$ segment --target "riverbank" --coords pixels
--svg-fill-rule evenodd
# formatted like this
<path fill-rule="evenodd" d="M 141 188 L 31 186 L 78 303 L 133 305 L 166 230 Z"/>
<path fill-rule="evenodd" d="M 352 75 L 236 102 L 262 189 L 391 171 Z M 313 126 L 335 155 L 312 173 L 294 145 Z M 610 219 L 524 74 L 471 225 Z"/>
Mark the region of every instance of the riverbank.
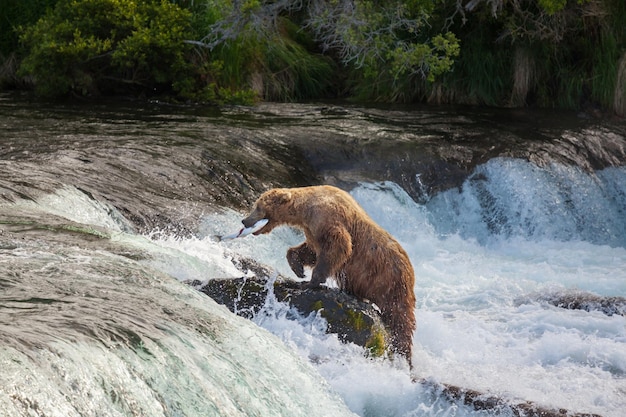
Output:
<path fill-rule="evenodd" d="M 0 88 L 26 88 L 48 97 L 122 95 L 141 97 L 167 96 L 172 102 L 251 103 L 258 101 L 290 101 L 341 98 L 357 102 L 459 104 L 498 107 L 525 107 L 573 109 L 626 116 L 626 6 L 622 0 L 596 0 L 574 1 L 536 0 L 466 2 L 457 0 L 377 3 L 366 0 L 344 0 L 334 3 L 315 0 L 303 3 L 294 1 L 229 3 L 221 0 L 189 2 L 82 0 L 69 7 L 69 0 L 43 0 L 33 3 L 13 2 L 2 10 L 4 25 L 0 31 Z M 108 10 L 92 18 L 91 10 Z"/>

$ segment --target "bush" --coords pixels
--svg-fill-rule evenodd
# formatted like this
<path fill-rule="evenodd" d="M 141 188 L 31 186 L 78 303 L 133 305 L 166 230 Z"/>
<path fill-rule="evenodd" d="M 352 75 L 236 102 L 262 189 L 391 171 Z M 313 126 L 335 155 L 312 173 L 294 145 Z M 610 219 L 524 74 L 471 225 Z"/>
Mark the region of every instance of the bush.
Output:
<path fill-rule="evenodd" d="M 325 97 L 336 83 L 336 67 L 330 57 L 322 55 L 317 49 L 310 35 L 288 13 L 289 6 L 280 6 L 289 2 L 261 2 L 257 0 L 248 0 L 236 3 L 225 0 L 208 0 L 195 9 L 197 34 L 205 48 L 209 52 L 214 63 L 219 62 L 221 70 L 217 76 L 217 83 L 225 89 L 229 88 L 233 91 L 244 89 L 265 99 L 285 101 Z"/>
<path fill-rule="evenodd" d="M 305 2 L 294 0 L 244 0 L 232 3 L 222 0 L 207 0 L 212 20 L 207 22 L 206 37 L 202 40 L 209 49 L 228 55 L 230 51 L 239 50 L 251 59 L 245 59 L 246 76 L 258 76 L 264 97 L 272 99 L 288 99 L 313 97 L 342 89 L 336 81 L 346 72 L 350 74 L 352 92 L 356 92 L 362 99 L 376 99 L 392 101 L 408 101 L 413 99 L 410 88 L 414 83 L 433 79 L 451 69 L 453 61 L 459 52 L 459 40 L 451 33 L 430 35 L 428 20 L 436 2 L 435 0 L 395 0 L 387 3 L 374 0 L 309 0 Z M 248 45 L 256 45 L 255 54 Z M 227 68 L 230 60 L 226 59 L 224 63 Z"/>
<path fill-rule="evenodd" d="M 577 108 L 590 106 L 616 110 L 615 95 L 626 88 L 618 76 L 620 60 L 626 48 L 626 3 L 622 0 L 477 0 L 467 3 L 464 9 L 457 0 L 445 0 L 440 15 L 461 40 L 463 47 L 453 71 L 443 77 L 443 82 L 434 88 L 430 95 L 434 100 L 503 106 L 536 105 L 542 107 Z"/>
<path fill-rule="evenodd" d="M 0 8 L 0 55 L 9 56 L 13 54 L 16 50 L 18 45 L 18 35 L 15 29 L 22 25 L 27 25 L 35 22 L 46 12 L 47 8 L 53 7 L 58 0 L 2 0 Z"/>
<path fill-rule="evenodd" d="M 398 102 L 414 101 L 418 86 L 434 80 L 451 69 L 460 49 L 459 39 L 451 32 L 433 30 L 429 22 L 437 2 L 433 0 L 398 0 L 383 2 L 372 0 L 338 0 L 330 3 L 320 0 L 311 0 L 307 26 L 313 31 L 315 40 L 321 43 L 324 49 L 338 56 L 341 62 L 349 68 L 353 82 L 352 90 L 360 99 Z"/>
<path fill-rule="evenodd" d="M 194 73 L 185 58 L 192 47 L 183 42 L 190 34 L 191 13 L 167 1 L 99 0 L 61 0 L 33 25 L 23 29 L 20 39 L 28 52 L 21 64 L 20 73 L 33 76 L 37 93 L 43 96 L 54 97 L 68 94 L 87 95 L 124 91 L 161 92 L 171 90 L 180 94 L 190 93 L 180 86 L 187 85 L 182 81 Z"/>

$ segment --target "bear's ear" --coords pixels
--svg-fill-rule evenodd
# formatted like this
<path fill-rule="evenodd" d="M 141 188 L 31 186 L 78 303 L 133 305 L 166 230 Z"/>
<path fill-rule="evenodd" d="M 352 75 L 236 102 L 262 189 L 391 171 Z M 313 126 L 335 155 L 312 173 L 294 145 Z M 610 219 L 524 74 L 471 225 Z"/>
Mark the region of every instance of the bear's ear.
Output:
<path fill-rule="evenodd" d="M 271 193 L 271 199 L 272 205 L 282 205 L 288 203 L 291 199 L 291 192 L 287 189 L 274 189 Z"/>

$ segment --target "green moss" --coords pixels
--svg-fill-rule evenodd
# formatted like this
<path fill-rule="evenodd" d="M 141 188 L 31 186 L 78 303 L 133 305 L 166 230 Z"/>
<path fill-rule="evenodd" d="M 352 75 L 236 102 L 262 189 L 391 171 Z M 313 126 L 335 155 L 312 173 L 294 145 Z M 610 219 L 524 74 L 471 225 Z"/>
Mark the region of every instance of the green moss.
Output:
<path fill-rule="evenodd" d="M 387 336 L 386 331 L 382 328 L 374 328 L 372 335 L 367 341 L 365 346 L 368 350 L 370 355 L 376 357 L 380 357 L 384 355 L 387 351 Z"/>
<path fill-rule="evenodd" d="M 315 311 L 319 311 L 323 309 L 324 308 L 323 304 L 321 300 L 319 300 L 315 302 L 311 305 L 311 310 Z"/>
<path fill-rule="evenodd" d="M 357 331 L 361 331 L 366 328 L 366 324 L 362 312 L 351 310 L 347 310 L 346 313 L 350 326 L 354 328 Z"/>

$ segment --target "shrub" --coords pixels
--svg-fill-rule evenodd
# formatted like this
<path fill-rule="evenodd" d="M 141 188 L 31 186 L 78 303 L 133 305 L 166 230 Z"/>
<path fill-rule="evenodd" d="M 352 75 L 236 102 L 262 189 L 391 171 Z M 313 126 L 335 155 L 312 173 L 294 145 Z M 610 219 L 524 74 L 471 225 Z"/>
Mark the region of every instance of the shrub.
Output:
<path fill-rule="evenodd" d="M 20 69 L 21 74 L 33 76 L 37 93 L 44 96 L 53 97 L 67 94 L 92 95 L 108 92 L 126 91 L 157 92 L 179 89 L 178 93 L 184 93 L 180 80 L 189 77 L 192 71 L 185 57 L 192 47 L 184 43 L 190 32 L 191 13 L 167 1 L 147 0 L 143 1 L 123 0 L 61 0 L 33 25 L 23 29 L 20 38 L 27 52 Z"/>
<path fill-rule="evenodd" d="M 203 41 L 199 42 L 210 53 L 212 61 L 221 63 L 221 72 L 216 76 L 219 85 L 234 91 L 242 88 L 257 94 L 265 99 L 285 101 L 324 97 L 337 80 L 336 68 L 331 58 L 323 55 L 317 50 L 312 38 L 289 14 L 291 0 L 274 2 L 264 2 L 256 0 L 247 0 L 239 2 L 231 2 L 227 0 L 208 0 L 195 9 L 197 14 L 196 25 L 198 36 Z"/>
<path fill-rule="evenodd" d="M 436 78 L 450 70 L 460 50 L 459 39 L 451 32 L 438 33 L 432 30 L 429 23 L 436 2 L 432 0 L 397 0 L 386 2 L 381 2 L 374 0 L 339 0 L 332 2 L 325 2 L 321 0 L 311 0 L 309 7 L 308 27 L 313 31 L 315 40 L 321 43 L 324 49 L 338 56 L 342 63 L 350 69 L 354 83 L 353 90 L 360 99 L 391 101 L 411 101 L 415 99 L 416 87 L 425 81 L 432 82 Z"/>
<path fill-rule="evenodd" d="M 440 22 L 432 22 L 433 26 L 444 25 L 454 31 L 461 40 L 462 50 L 452 72 L 442 77 L 442 83 L 435 84 L 430 93 L 427 86 L 424 95 L 440 101 L 463 102 L 501 106 L 520 106 L 532 104 L 544 107 L 577 108 L 590 106 L 610 109 L 614 107 L 616 93 L 626 88 L 618 76 L 620 59 L 626 47 L 626 3 L 622 0 L 473 0 L 469 1 L 445 0 L 439 10 Z"/>
<path fill-rule="evenodd" d="M 244 54 L 252 57 L 247 63 L 248 75 L 262 75 L 263 93 L 266 98 L 304 98 L 326 92 L 337 86 L 337 76 L 343 71 L 349 71 L 353 89 L 362 99 L 401 100 L 407 101 L 413 99 L 406 86 L 426 79 L 431 80 L 450 69 L 459 51 L 458 39 L 451 33 L 430 35 L 428 20 L 436 2 L 435 0 L 395 0 L 387 3 L 374 0 L 309 0 L 305 2 L 297 0 L 244 0 L 230 3 L 219 0 L 209 0 L 207 4 L 222 4 L 222 10 L 212 14 L 213 20 L 208 24 L 203 42 L 209 49 L 223 53 L 244 47 Z M 258 55 L 251 54 L 246 45 L 258 45 Z M 295 24 L 300 30 L 289 29 Z"/>

